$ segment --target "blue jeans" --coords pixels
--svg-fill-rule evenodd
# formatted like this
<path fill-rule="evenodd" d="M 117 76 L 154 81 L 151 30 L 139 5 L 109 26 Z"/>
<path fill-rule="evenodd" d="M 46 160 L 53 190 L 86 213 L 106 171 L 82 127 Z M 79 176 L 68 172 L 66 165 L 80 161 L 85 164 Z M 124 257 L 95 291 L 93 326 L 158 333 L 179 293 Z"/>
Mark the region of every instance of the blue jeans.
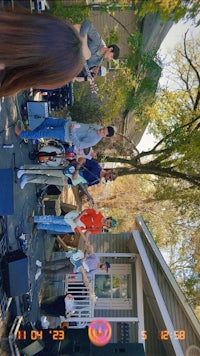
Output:
<path fill-rule="evenodd" d="M 30 139 L 49 138 L 56 139 L 64 142 L 65 140 L 65 131 L 64 127 L 67 121 L 66 119 L 46 118 L 45 118 L 41 125 L 37 127 L 32 131 L 21 131 L 20 137 L 23 138 Z"/>
<path fill-rule="evenodd" d="M 64 216 L 57 216 L 51 215 L 48 215 L 44 216 L 34 216 L 34 222 L 37 223 L 37 229 L 47 230 L 50 231 L 62 233 L 73 233 L 73 231 L 70 225 L 67 224 L 64 220 Z"/>

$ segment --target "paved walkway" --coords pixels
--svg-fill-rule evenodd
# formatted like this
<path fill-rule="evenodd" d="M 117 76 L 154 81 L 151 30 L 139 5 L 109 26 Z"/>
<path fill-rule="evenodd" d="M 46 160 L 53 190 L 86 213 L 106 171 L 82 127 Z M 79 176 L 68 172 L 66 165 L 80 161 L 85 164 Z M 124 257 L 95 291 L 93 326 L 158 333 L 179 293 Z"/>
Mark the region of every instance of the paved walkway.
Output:
<path fill-rule="evenodd" d="M 51 257 L 54 245 L 55 237 L 46 235 L 42 231 L 32 234 L 32 229 L 33 225 L 27 221 L 29 215 L 33 213 L 38 214 L 42 214 L 36 196 L 36 186 L 33 184 L 27 184 L 23 190 L 20 187 L 19 181 L 16 177 L 15 167 L 19 167 L 25 163 L 31 163 L 28 153 L 33 149 L 32 141 L 25 143 L 15 136 L 13 126 L 16 122 L 21 121 L 21 106 L 28 98 L 24 95 L 20 95 L 13 98 L 0 99 L 0 145 L 1 149 L 0 162 L 0 169 L 12 168 L 13 174 L 14 214 L 6 217 L 7 222 L 6 227 L 5 226 L 8 239 L 6 242 L 7 244 L 7 251 L 14 251 L 18 249 L 19 245 L 16 238 L 16 228 L 28 235 L 28 249 L 27 253 L 28 259 L 28 273 L 31 301 L 31 310 L 23 314 L 26 320 L 27 321 L 36 322 L 39 317 L 39 309 L 38 298 L 40 294 L 42 280 L 42 276 L 35 282 L 35 274 L 37 270 L 37 267 L 35 263 L 37 259 L 42 260 L 49 260 Z M 21 304 L 21 297 L 12 298 L 16 301 L 17 314 L 23 313 L 23 307 Z M 2 145 L 6 143 L 13 144 L 13 148 L 5 149 Z M 59 289 L 57 285 L 57 293 L 63 292 L 63 285 L 61 284 Z M 4 296 L 3 293 L 1 282 L 0 287 L 1 301 Z M 5 250 L 0 253 L 0 260 L 5 252 Z M 23 274 L 18 277 L 23 279 Z M 4 315 L 0 315 L 0 321 L 3 316 Z M 23 272 L 27 275 L 27 270 Z M 5 312 L 2 309 L 2 314 Z"/>

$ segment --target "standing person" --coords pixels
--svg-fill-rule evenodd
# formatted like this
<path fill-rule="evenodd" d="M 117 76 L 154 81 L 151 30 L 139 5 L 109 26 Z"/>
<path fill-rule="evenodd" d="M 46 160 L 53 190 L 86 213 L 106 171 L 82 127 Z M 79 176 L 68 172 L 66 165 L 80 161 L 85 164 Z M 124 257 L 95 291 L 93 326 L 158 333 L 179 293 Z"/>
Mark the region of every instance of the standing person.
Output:
<path fill-rule="evenodd" d="M 61 317 L 59 316 L 69 317 L 72 310 L 73 310 L 74 304 L 74 299 L 72 295 L 70 294 L 66 294 L 68 295 L 62 295 L 54 297 L 49 298 L 42 301 L 40 307 L 41 314 L 50 316 Z"/>
<path fill-rule="evenodd" d="M 80 157 L 75 167 L 75 170 L 72 176 L 72 182 L 75 186 L 76 184 L 76 180 L 79 181 L 82 176 L 85 180 L 87 185 L 90 186 L 100 183 L 102 177 L 103 178 L 104 178 L 106 182 L 109 181 L 113 181 L 116 179 L 117 175 L 115 171 L 111 169 L 103 169 L 101 165 L 95 160 L 90 160 L 86 158 Z M 68 166 L 63 172 L 67 175 Z M 70 177 L 69 175 L 68 173 L 68 177 Z"/>
<path fill-rule="evenodd" d="M 45 118 L 41 125 L 37 127 L 32 131 L 22 131 L 15 125 L 15 131 L 16 135 L 22 137 L 20 138 L 33 139 L 46 138 L 55 139 L 64 142 L 70 143 L 75 145 L 76 147 L 84 149 L 95 145 L 103 138 L 111 138 L 114 134 L 114 130 L 112 126 L 102 127 L 99 125 L 93 124 L 89 124 L 77 123 L 70 120 L 72 119 L 63 119 L 49 118 Z"/>
<path fill-rule="evenodd" d="M 88 55 L 87 48 L 85 51 L 85 44 L 76 28 L 70 22 L 45 14 L 32 14 L 12 10 L 12 12 L 4 11 L 0 11 L 0 97 L 12 95 L 20 91 L 31 87 L 36 88 L 52 89 L 60 87 L 71 81 L 82 69 Z"/>
<path fill-rule="evenodd" d="M 101 183 L 100 182 L 103 177 L 107 181 L 114 181 L 117 176 L 116 172 L 111 169 L 103 169 L 97 161 L 93 160 L 85 159 L 82 158 L 78 160 L 82 163 L 75 166 L 71 166 L 74 168 L 75 179 L 73 179 L 73 174 L 69 173 L 69 169 L 67 167 L 67 171 L 62 168 L 55 167 L 51 167 L 39 166 L 35 164 L 21 166 L 17 173 L 18 179 L 21 179 L 20 185 L 21 189 L 24 189 L 25 185 L 29 183 L 46 184 L 50 185 L 50 184 L 54 185 L 63 186 L 68 185 L 70 181 L 75 186 L 81 183 L 85 185 L 90 186 Z M 79 170 L 81 170 L 81 174 L 79 174 Z M 85 160 L 85 164 L 83 163 Z"/>
<path fill-rule="evenodd" d="M 63 276 L 70 273 L 74 273 L 77 278 L 81 278 L 81 275 L 78 269 L 72 264 L 68 258 L 64 258 L 66 259 L 62 259 L 51 261 L 46 261 L 42 262 L 37 260 L 36 262 L 39 268 L 36 274 L 37 280 L 42 273 L 45 275 L 52 277 L 59 276 Z M 93 246 L 87 240 L 86 244 L 85 242 L 86 250 L 84 254 L 79 249 L 77 253 L 82 254 L 80 261 L 85 263 L 87 267 L 86 271 L 88 279 L 92 279 L 93 277 L 99 270 L 108 272 L 109 268 L 111 267 L 109 261 L 101 262 L 98 256 L 94 252 Z M 68 253 L 65 254 L 68 255 Z"/>
<path fill-rule="evenodd" d="M 103 231 L 103 227 L 110 228 L 116 227 L 117 221 L 110 216 L 110 217 L 105 218 L 101 212 L 97 212 L 93 209 L 88 208 L 84 210 L 79 214 L 75 211 L 68 213 L 63 216 L 45 215 L 29 217 L 29 222 L 37 223 L 37 230 L 47 230 L 48 232 L 59 233 L 65 234 L 68 233 L 78 232 L 77 226 L 83 231 L 87 238 L 90 234 L 95 234 L 99 233 Z"/>
<path fill-rule="evenodd" d="M 119 57 L 119 53 L 120 51 L 118 46 L 114 44 L 109 46 L 107 46 L 96 29 L 95 29 L 93 25 L 89 20 L 85 20 L 81 25 L 80 28 L 80 32 L 81 36 L 86 36 L 87 34 L 87 44 L 91 54 L 90 58 L 87 60 L 87 64 L 89 68 L 100 65 L 104 59 L 110 60 L 111 59 L 116 59 Z"/>

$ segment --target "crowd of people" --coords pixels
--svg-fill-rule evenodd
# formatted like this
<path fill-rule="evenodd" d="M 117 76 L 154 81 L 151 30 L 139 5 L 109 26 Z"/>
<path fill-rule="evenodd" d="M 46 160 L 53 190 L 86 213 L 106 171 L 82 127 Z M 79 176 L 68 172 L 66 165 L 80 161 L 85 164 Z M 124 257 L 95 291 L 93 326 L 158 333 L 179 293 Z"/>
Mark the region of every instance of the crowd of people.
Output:
<path fill-rule="evenodd" d="M 107 46 L 91 22 L 87 20 L 80 25 L 72 25 L 68 20 L 62 20 L 50 15 L 31 14 L 21 11 L 1 11 L 0 16 L 0 37 L 1 41 L 0 52 L 0 97 L 9 96 L 30 88 L 48 90 L 58 88 L 74 80 L 80 81 L 90 80 L 96 75 L 106 76 L 107 70 L 102 64 L 103 60 L 117 59 L 119 55 L 119 48 L 115 44 Z M 76 185 L 82 183 L 88 186 L 96 185 L 103 179 L 112 181 L 117 177 L 112 169 L 104 169 L 96 159 L 97 157 L 93 148 L 100 140 L 112 137 L 115 132 L 112 126 L 101 127 L 95 124 L 79 123 L 69 119 L 59 119 L 48 117 L 37 127 L 30 132 L 28 125 L 25 131 L 15 125 L 15 134 L 23 139 L 54 139 L 72 146 L 77 157 L 74 164 L 67 165 L 64 169 L 60 167 L 47 167 L 35 164 L 21 166 L 17 173 L 22 190 L 29 183 L 34 183 L 61 186 L 71 184 Z M 34 223 L 34 228 L 46 230 L 50 234 L 73 234 L 78 232 L 84 234 L 86 251 L 80 258 L 81 264 L 85 268 L 89 280 L 99 268 L 106 271 L 111 267 L 109 261 L 101 262 L 94 252 L 89 240 L 90 234 L 96 234 L 102 232 L 105 227 L 109 229 L 116 226 L 117 222 L 113 217 L 104 217 L 101 212 L 88 208 L 80 213 L 68 214 L 60 216 L 38 216 L 30 217 L 30 222 Z M 35 278 L 37 280 L 42 272 L 49 274 L 68 273 L 77 269 L 67 258 L 63 260 L 47 262 L 36 261 L 38 268 Z M 89 150 L 87 154 L 83 154 L 85 149 Z M 48 306 L 45 305 L 44 309 L 48 310 Z M 64 306 L 62 297 L 62 309 Z"/>

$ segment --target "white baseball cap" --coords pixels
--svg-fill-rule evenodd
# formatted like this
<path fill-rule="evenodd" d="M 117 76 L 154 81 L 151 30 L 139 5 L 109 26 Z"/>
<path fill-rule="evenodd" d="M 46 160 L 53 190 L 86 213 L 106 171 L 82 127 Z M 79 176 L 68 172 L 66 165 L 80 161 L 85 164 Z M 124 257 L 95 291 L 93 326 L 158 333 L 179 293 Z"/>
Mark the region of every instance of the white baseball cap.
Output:
<path fill-rule="evenodd" d="M 106 76 L 107 72 L 107 71 L 106 67 L 102 66 L 101 66 L 99 70 L 100 77 L 101 76 Z"/>

